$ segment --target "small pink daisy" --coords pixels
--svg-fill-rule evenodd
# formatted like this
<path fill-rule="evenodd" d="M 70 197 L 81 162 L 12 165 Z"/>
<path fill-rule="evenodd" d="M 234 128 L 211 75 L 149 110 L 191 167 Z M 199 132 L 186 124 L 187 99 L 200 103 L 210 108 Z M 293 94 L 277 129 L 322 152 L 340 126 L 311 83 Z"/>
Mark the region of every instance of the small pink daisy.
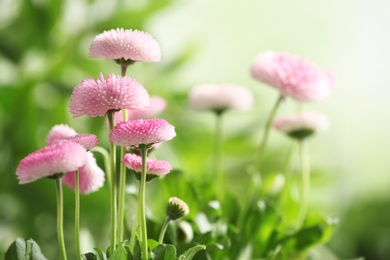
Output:
<path fill-rule="evenodd" d="M 16 170 L 16 174 L 19 180 L 19 184 L 23 184 L 31 182 L 44 177 L 47 177 L 61 173 L 65 173 L 69 171 L 75 171 L 85 163 L 87 159 L 86 149 L 77 143 L 71 142 L 66 142 L 60 143 L 53 144 L 30 154 L 21 160 Z"/>
<path fill-rule="evenodd" d="M 101 72 L 96 80 L 89 78 L 86 79 L 75 88 L 72 94 L 70 105 L 70 111 L 75 118 L 83 115 L 87 115 L 93 117 L 100 116 L 104 116 L 108 111 L 113 110 L 127 109 L 131 110 L 136 109 L 147 109 L 150 104 L 149 96 L 145 88 L 132 78 L 126 76 L 122 77 L 111 74 L 106 79 Z"/>
<path fill-rule="evenodd" d="M 140 144 L 149 144 L 158 143 L 169 140 L 175 137 L 176 135 L 174 128 L 175 127 L 171 125 L 166 121 L 162 119 L 138 119 L 120 123 L 113 128 L 110 132 L 109 137 L 109 141 L 117 145 L 124 146 L 136 146 Z"/>
<path fill-rule="evenodd" d="M 166 108 L 167 104 L 167 103 L 163 98 L 156 96 L 151 96 L 150 99 L 150 107 L 145 110 L 129 110 L 128 113 L 128 118 L 129 120 L 140 119 L 150 118 L 160 113 Z M 123 121 L 123 116 L 122 111 L 119 111 L 115 113 L 115 120 L 116 124 L 117 124 Z"/>
<path fill-rule="evenodd" d="M 298 114 L 282 117 L 274 121 L 273 126 L 278 130 L 294 138 L 301 139 L 309 136 L 317 132 L 326 130 L 329 126 L 329 122 L 328 118 L 324 115 L 319 113 L 309 112 L 303 112 L 305 113 Z"/>
<path fill-rule="evenodd" d="M 275 88 L 279 89 L 283 95 L 292 97 L 297 100 L 306 102 L 322 100 L 329 96 L 334 84 L 334 80 L 330 73 L 314 66 L 308 62 L 304 60 L 286 53 L 275 53 L 270 51 L 257 55 L 251 66 L 251 73 L 254 78 Z"/>
<path fill-rule="evenodd" d="M 55 125 L 50 131 L 45 144 L 49 145 L 60 142 L 64 142 L 69 141 L 77 143 L 81 145 L 86 149 L 89 150 L 96 146 L 97 145 L 99 141 L 95 134 L 77 134 L 77 132 L 73 129 L 66 125 L 62 124 L 58 125 Z"/>
<path fill-rule="evenodd" d="M 102 187 L 104 183 L 104 173 L 102 169 L 97 165 L 96 160 L 91 152 L 87 152 L 87 161 L 83 166 L 79 168 L 79 183 L 80 193 L 87 194 L 96 191 Z M 63 178 L 63 183 L 73 190 L 75 189 L 75 171 L 67 172 Z"/>
<path fill-rule="evenodd" d="M 249 90 L 241 86 L 236 85 L 232 84 L 204 84 L 196 87 L 191 91 L 189 99 L 189 104 L 190 108 L 197 110 L 206 110 L 223 111 L 227 109 L 232 109 L 245 110 L 250 108 L 252 104 L 253 100 L 252 95 Z"/>
<path fill-rule="evenodd" d="M 125 59 L 123 60 L 154 62 L 160 61 L 161 53 L 159 44 L 155 41 L 151 35 L 145 32 L 136 30 L 117 28 L 102 33 L 96 36 L 90 46 L 90 57 L 98 57 L 116 60 Z"/>
<path fill-rule="evenodd" d="M 169 162 L 161 160 L 156 160 L 148 158 L 146 158 L 146 165 L 147 181 L 149 181 L 154 178 L 162 176 L 168 174 L 171 170 L 171 166 Z M 142 160 L 141 156 L 134 154 L 126 154 L 123 159 L 123 163 L 125 164 L 127 168 L 134 170 L 136 175 L 137 179 L 140 179 L 142 170 Z"/>

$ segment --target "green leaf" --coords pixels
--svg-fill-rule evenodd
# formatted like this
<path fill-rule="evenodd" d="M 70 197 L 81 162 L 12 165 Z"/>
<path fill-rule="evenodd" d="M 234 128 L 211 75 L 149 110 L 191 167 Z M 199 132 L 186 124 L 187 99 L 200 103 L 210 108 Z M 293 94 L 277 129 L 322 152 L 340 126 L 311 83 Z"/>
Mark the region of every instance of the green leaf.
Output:
<path fill-rule="evenodd" d="M 204 245 L 198 245 L 189 249 L 180 256 L 179 259 L 191 260 L 196 254 L 197 253 L 202 250 L 206 250 L 206 246 Z M 182 257 L 183 255 L 183 259 Z"/>
<path fill-rule="evenodd" d="M 107 260 L 107 257 L 105 253 L 102 249 L 98 248 L 94 248 L 95 252 L 96 252 L 98 257 L 97 259 L 100 260 Z"/>
<path fill-rule="evenodd" d="M 161 244 L 154 248 L 154 249 L 152 252 L 152 259 L 155 260 L 175 260 L 176 258 L 176 248 L 172 245 Z"/>
<path fill-rule="evenodd" d="M 33 239 L 27 239 L 17 238 L 10 246 L 7 251 L 5 255 L 5 260 L 47 260 L 47 259 L 42 253 L 39 246 L 38 245 Z"/>
<path fill-rule="evenodd" d="M 90 252 L 85 254 L 84 254 L 80 257 L 82 257 L 82 260 L 99 260 L 97 256 L 98 255 L 93 254 L 95 253 Z"/>
<path fill-rule="evenodd" d="M 302 252 L 306 251 L 314 246 L 325 243 L 329 241 L 332 235 L 335 222 L 330 219 L 317 215 L 313 215 L 308 217 L 304 225 L 301 229 L 294 233 L 290 235 L 284 237 L 279 240 L 279 244 L 284 244 L 284 247 L 290 251 L 295 252 Z"/>
<path fill-rule="evenodd" d="M 148 239 L 148 246 L 150 251 L 151 251 L 160 244 L 155 240 L 151 239 Z"/>
<path fill-rule="evenodd" d="M 118 245 L 116 249 L 112 255 L 110 256 L 109 260 L 122 260 L 127 259 L 127 253 L 123 245 L 121 244 L 119 245 Z"/>

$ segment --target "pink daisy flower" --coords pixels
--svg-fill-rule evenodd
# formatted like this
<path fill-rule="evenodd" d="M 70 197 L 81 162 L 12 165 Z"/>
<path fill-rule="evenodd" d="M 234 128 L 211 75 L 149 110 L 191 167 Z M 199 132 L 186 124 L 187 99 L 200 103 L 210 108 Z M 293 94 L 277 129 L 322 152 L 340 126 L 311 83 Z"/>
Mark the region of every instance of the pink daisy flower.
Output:
<path fill-rule="evenodd" d="M 122 59 L 126 60 L 137 61 L 155 62 L 160 61 L 161 53 L 159 44 L 155 41 L 151 35 L 145 32 L 136 30 L 117 28 L 102 33 L 96 36 L 90 46 L 90 57 L 98 57 L 116 60 Z"/>
<path fill-rule="evenodd" d="M 171 170 L 171 166 L 169 162 L 161 160 L 155 160 L 150 158 L 146 158 L 146 163 L 147 181 L 149 181 L 154 178 L 162 176 L 168 174 Z M 126 154 L 123 159 L 123 163 L 127 166 L 126 167 L 134 171 L 135 171 L 136 178 L 140 180 L 142 169 L 142 160 L 141 156 L 134 154 Z"/>
<path fill-rule="evenodd" d="M 282 117 L 274 121 L 273 126 L 278 130 L 294 138 L 301 139 L 309 136 L 317 132 L 326 130 L 329 126 L 329 122 L 328 118 L 324 115 L 319 113 L 309 112 L 303 112 L 305 113 L 298 114 Z"/>
<path fill-rule="evenodd" d="M 73 142 L 66 142 L 64 143 L 56 143 L 34 152 L 30 154 L 21 160 L 16 170 L 16 174 L 19 180 L 19 184 L 23 184 L 31 182 L 44 177 L 47 177 L 61 173 L 65 173 L 69 171 L 75 171 L 85 163 L 87 159 L 86 150 L 85 148 L 78 144 Z"/>
<path fill-rule="evenodd" d="M 291 97 L 299 101 L 305 101 L 305 102 L 322 100 L 329 96 L 334 84 L 334 80 L 330 73 L 314 66 L 308 62 L 304 60 L 286 53 L 275 53 L 271 51 L 268 51 L 257 56 L 254 60 L 251 67 L 251 73 L 254 78 L 275 88 L 279 89 L 283 95 Z"/>
<path fill-rule="evenodd" d="M 190 108 L 197 110 L 206 110 L 223 111 L 226 109 L 231 109 L 246 110 L 250 108 L 252 104 L 253 99 L 252 95 L 249 90 L 241 86 L 236 85 L 232 84 L 204 84 L 193 88 L 190 94 L 189 103 Z"/>
<path fill-rule="evenodd" d="M 97 165 L 96 160 L 91 152 L 87 152 L 87 161 L 83 166 L 79 168 L 79 183 L 80 193 L 87 194 L 96 191 L 102 187 L 104 183 L 104 173 L 102 169 Z M 73 190 L 75 189 L 75 171 L 67 172 L 63 178 L 63 183 Z"/>
<path fill-rule="evenodd" d="M 95 134 L 77 134 L 77 132 L 73 129 L 66 125 L 62 124 L 58 125 L 55 125 L 50 131 L 45 144 L 50 145 L 55 143 L 69 141 L 77 143 L 81 145 L 86 149 L 89 150 L 96 146 L 97 145 L 99 141 Z"/>
<path fill-rule="evenodd" d="M 145 110 L 132 110 L 128 111 L 128 118 L 129 120 L 150 118 L 160 113 L 166 108 L 167 104 L 167 103 L 163 98 L 156 96 L 151 96 L 150 99 L 150 107 Z M 123 121 L 123 116 L 122 111 L 119 111 L 115 113 L 115 120 L 116 124 L 117 124 Z"/>
<path fill-rule="evenodd" d="M 89 78 L 86 79 L 75 88 L 72 94 L 70 105 L 70 111 L 75 118 L 83 115 L 87 115 L 92 117 L 103 116 L 110 110 L 114 110 L 127 109 L 131 110 L 136 109 L 147 109 L 150 104 L 149 95 L 142 85 L 133 79 L 126 76 L 122 77 L 111 74 L 106 79 L 101 72 L 96 80 Z"/>
<path fill-rule="evenodd" d="M 110 132 L 109 137 L 109 141 L 117 145 L 124 146 L 136 146 L 140 144 L 149 144 L 158 143 L 169 140 L 175 137 L 176 135 L 174 128 L 175 127 L 171 125 L 166 121 L 162 119 L 138 119 L 125 122 L 122 122 L 115 126 Z"/>

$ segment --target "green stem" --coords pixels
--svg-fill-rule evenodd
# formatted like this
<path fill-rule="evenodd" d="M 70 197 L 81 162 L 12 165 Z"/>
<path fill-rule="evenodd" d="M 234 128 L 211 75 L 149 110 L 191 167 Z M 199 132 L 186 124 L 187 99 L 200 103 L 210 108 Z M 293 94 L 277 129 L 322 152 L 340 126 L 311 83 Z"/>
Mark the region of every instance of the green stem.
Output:
<path fill-rule="evenodd" d="M 60 251 L 61 258 L 62 260 L 66 260 L 67 259 L 65 245 L 64 239 L 63 224 L 63 199 L 62 184 L 62 180 L 60 177 L 55 179 L 56 184 L 57 198 L 57 230 L 58 240 Z"/>
<path fill-rule="evenodd" d="M 301 167 L 302 175 L 301 196 L 301 204 L 298 223 L 299 227 L 303 225 L 307 212 L 309 200 L 310 192 L 310 167 L 309 156 L 307 147 L 307 143 L 305 139 L 302 139 L 299 144 L 300 150 L 300 155 Z"/>
<path fill-rule="evenodd" d="M 80 238 L 80 197 L 79 172 L 78 169 L 75 173 L 75 235 L 76 251 L 77 259 L 81 260 Z"/>
<path fill-rule="evenodd" d="M 164 236 L 166 232 L 168 226 L 171 220 L 169 217 L 167 217 L 164 223 L 160 233 L 158 243 L 161 244 L 163 243 Z"/>
<path fill-rule="evenodd" d="M 257 187 L 255 187 L 256 183 L 252 180 L 259 180 L 256 182 L 261 182 L 261 176 L 259 173 L 261 172 L 261 168 L 264 156 L 264 153 L 272 123 L 276 115 L 276 113 L 280 105 L 284 98 L 283 94 L 280 94 L 274 105 L 268 118 L 266 122 L 265 128 L 263 134 L 263 136 L 252 167 L 249 169 L 249 173 L 252 178 L 248 185 L 247 192 L 247 196 L 244 197 L 243 205 L 240 211 L 238 219 L 238 226 L 241 231 L 244 224 L 245 218 L 250 210 L 252 201 L 254 201 L 256 198 Z"/>
<path fill-rule="evenodd" d="M 144 259 L 148 259 L 148 249 L 147 236 L 146 217 L 145 206 L 146 184 L 146 161 L 147 151 L 149 147 L 150 146 L 142 144 L 144 145 L 139 145 L 140 151 L 141 149 L 142 164 L 142 168 L 140 184 L 139 195 L 139 209 L 141 229 L 141 247 L 143 258 Z"/>
<path fill-rule="evenodd" d="M 136 214 L 131 231 L 131 237 L 129 242 L 130 252 L 133 253 L 134 253 L 134 249 L 136 238 L 136 236 L 138 232 L 139 218 L 139 211 L 137 211 Z"/>
<path fill-rule="evenodd" d="M 110 156 L 108 152 L 103 148 L 99 146 L 95 146 L 89 151 L 94 152 L 99 152 L 103 157 L 104 164 L 105 166 L 106 176 L 109 188 L 110 186 L 111 188 L 111 173 L 110 160 Z"/>
<path fill-rule="evenodd" d="M 116 171 L 116 146 L 112 143 L 110 143 L 110 164 L 111 168 L 110 173 L 111 173 L 110 194 L 110 205 L 111 223 L 110 246 L 110 256 L 114 252 L 116 247 L 117 217 L 117 206 Z M 109 125 L 110 130 L 114 129 L 114 112 L 112 111 L 108 111 L 107 114 Z"/>
<path fill-rule="evenodd" d="M 126 169 L 125 165 L 121 162 L 120 167 L 119 185 L 118 206 L 118 235 L 117 239 L 120 243 L 124 238 L 124 224 L 125 200 L 126 178 Z M 128 114 L 126 109 L 124 109 L 123 111 L 122 109 L 123 117 L 123 121 L 127 121 L 128 119 Z M 120 158 L 123 159 L 125 155 L 126 151 L 126 147 L 122 145 L 121 149 L 121 153 Z"/>
<path fill-rule="evenodd" d="M 216 177 L 217 191 L 216 193 L 219 195 L 219 199 L 223 199 L 223 186 L 224 188 L 223 181 L 223 177 L 221 172 L 222 152 L 223 141 L 222 134 L 222 117 L 223 111 L 216 113 L 215 137 L 214 146 L 214 173 Z"/>
<path fill-rule="evenodd" d="M 268 118 L 266 122 L 266 123 L 261 142 L 257 152 L 254 164 L 254 171 L 259 170 L 261 173 L 261 168 L 264 156 L 264 153 L 269 136 L 270 128 L 271 130 L 272 123 L 276 115 L 276 113 L 280 105 L 284 98 L 285 97 L 281 94 L 280 94 L 274 105 Z"/>

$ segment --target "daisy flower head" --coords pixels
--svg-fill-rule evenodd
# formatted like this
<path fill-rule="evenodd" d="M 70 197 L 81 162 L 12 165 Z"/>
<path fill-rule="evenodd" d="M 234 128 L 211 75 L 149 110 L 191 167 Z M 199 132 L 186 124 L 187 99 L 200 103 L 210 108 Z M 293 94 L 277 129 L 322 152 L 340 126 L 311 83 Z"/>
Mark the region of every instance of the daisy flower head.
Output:
<path fill-rule="evenodd" d="M 115 60 L 124 60 L 132 62 L 135 61 L 156 62 L 160 61 L 161 55 L 160 47 L 156 40 L 149 34 L 145 32 L 136 30 L 118 28 L 105 31 L 95 37 L 90 46 L 89 52 L 91 57 L 97 57 Z"/>
<path fill-rule="evenodd" d="M 172 169 L 170 163 L 166 161 L 161 160 L 157 160 L 149 158 L 146 158 L 146 171 L 147 175 L 146 177 L 146 181 L 149 181 L 157 177 L 159 177 L 168 174 L 171 170 Z M 126 154 L 123 159 L 123 163 L 127 166 L 126 167 L 134 171 L 136 177 L 139 181 L 141 179 L 142 165 L 142 160 L 141 156 L 134 154 Z"/>
<path fill-rule="evenodd" d="M 282 117 L 274 121 L 273 126 L 278 130 L 288 135 L 293 138 L 298 139 L 303 139 L 317 132 L 326 130 L 329 126 L 329 122 L 328 118 L 324 115 L 319 113 L 309 112 L 303 112 L 305 113 L 298 114 Z"/>
<path fill-rule="evenodd" d="M 163 142 L 169 140 L 170 140 L 176 136 L 174 126 L 171 125 L 166 121 L 162 119 L 137 119 L 135 120 L 131 120 L 126 122 L 122 122 L 118 124 L 110 131 L 109 136 L 109 141 L 115 145 L 126 146 L 137 146 L 141 144 L 145 145 Z"/>
<path fill-rule="evenodd" d="M 19 184 L 23 184 L 31 182 L 44 177 L 47 177 L 76 170 L 83 165 L 84 165 L 87 159 L 87 153 L 85 148 L 78 144 L 73 142 L 65 142 L 63 143 L 56 143 L 45 147 L 30 154 L 21 160 L 16 170 L 16 174 L 19 180 Z"/>
<path fill-rule="evenodd" d="M 97 165 L 96 160 L 91 152 L 87 152 L 87 161 L 83 166 L 79 168 L 79 185 L 80 193 L 84 194 L 88 194 L 92 192 L 96 191 L 102 187 L 104 183 L 104 173 L 102 169 Z M 68 172 L 64 175 L 63 179 L 63 183 L 67 186 L 73 190 L 75 189 L 75 171 L 71 171 L 73 172 Z"/>
<path fill-rule="evenodd" d="M 166 208 L 166 214 L 170 219 L 175 220 L 179 219 L 189 214 L 189 208 L 187 204 L 183 201 L 180 199 L 176 197 L 171 197 L 168 201 Z"/>
<path fill-rule="evenodd" d="M 253 102 L 253 97 L 249 90 L 241 86 L 232 84 L 204 84 L 194 87 L 190 93 L 189 98 L 189 107 L 195 110 L 210 110 L 218 112 L 226 111 L 224 110 L 228 109 L 246 110 L 250 108 Z"/>
<path fill-rule="evenodd" d="M 306 102 L 323 100 L 329 96 L 334 84 L 334 80 L 332 75 L 328 71 L 318 68 L 307 61 L 287 53 L 276 53 L 271 51 L 267 51 L 256 56 L 251 66 L 251 73 L 254 78 L 277 89 L 285 96 L 289 96 L 299 101 Z"/>
<path fill-rule="evenodd" d="M 96 146 L 97 145 L 99 141 L 95 134 L 77 134 L 77 132 L 73 129 L 66 125 L 62 124 L 58 125 L 55 125 L 50 131 L 45 144 L 49 145 L 60 142 L 68 142 L 68 141 L 77 143 L 81 145 L 86 149 L 89 150 Z"/>
<path fill-rule="evenodd" d="M 149 96 L 144 87 L 135 80 L 127 76 L 122 77 L 111 74 L 106 78 L 100 73 L 97 80 L 90 78 L 88 78 L 81 82 L 73 91 L 69 107 L 73 117 L 78 117 L 83 115 L 87 115 L 93 117 L 100 116 L 104 116 L 108 111 L 113 110 L 127 109 L 131 110 L 136 109 L 147 109 L 150 104 Z"/>

